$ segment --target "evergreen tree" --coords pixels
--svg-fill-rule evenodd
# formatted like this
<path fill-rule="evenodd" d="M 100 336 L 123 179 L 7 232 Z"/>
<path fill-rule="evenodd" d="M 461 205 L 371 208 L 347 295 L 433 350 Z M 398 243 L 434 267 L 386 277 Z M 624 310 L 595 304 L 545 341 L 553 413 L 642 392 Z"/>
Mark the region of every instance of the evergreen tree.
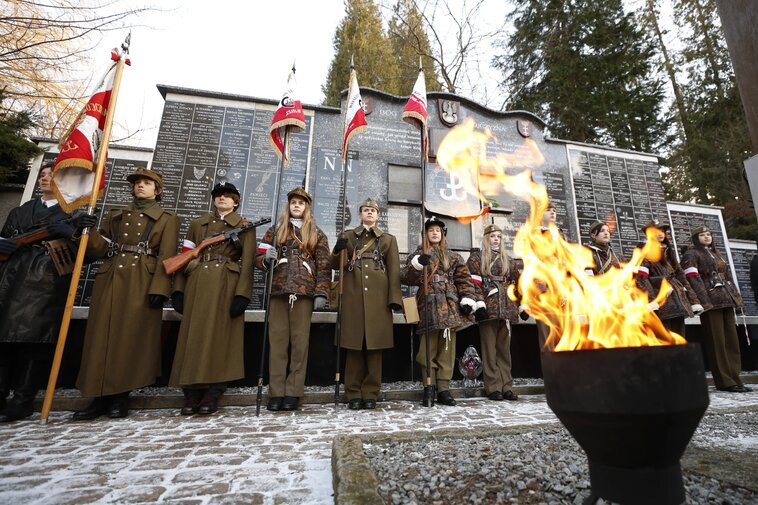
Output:
<path fill-rule="evenodd" d="M 397 60 L 399 85 L 407 87 L 407 91 L 401 94 L 409 94 L 418 76 L 418 68 L 420 58 L 423 66 L 427 91 L 435 91 L 441 89 L 428 37 L 425 31 L 422 16 L 412 0 L 398 0 L 393 10 L 393 15 L 389 23 L 388 36 L 395 56 Z"/>
<path fill-rule="evenodd" d="M 381 16 L 377 7 L 372 0 L 346 0 L 346 15 L 335 31 L 333 43 L 335 55 L 330 65 L 326 83 L 321 87 L 325 95 L 324 104 L 334 106 L 340 106 L 340 93 L 348 87 L 350 61 L 353 56 L 361 86 L 370 87 L 394 94 L 401 94 L 397 64 L 390 42 L 383 30 Z"/>
<path fill-rule="evenodd" d="M 505 53 L 495 58 L 494 65 L 504 73 L 503 89 L 510 95 L 505 107 L 533 111 L 546 120 L 553 135 L 576 141 L 613 145 L 617 147 L 654 152 L 662 140 L 667 125 L 660 119 L 663 96 L 662 83 L 652 70 L 655 54 L 654 49 L 634 14 L 624 12 L 621 0 L 594 1 L 586 0 L 515 0 L 514 33 L 500 46 Z"/>
<path fill-rule="evenodd" d="M 23 182 L 23 175 L 28 168 L 28 164 L 31 159 L 42 152 L 36 145 L 24 136 L 35 125 L 32 116 L 28 111 L 7 111 L 0 113 L 0 182 Z M 0 105 L 5 98 L 0 90 Z"/>

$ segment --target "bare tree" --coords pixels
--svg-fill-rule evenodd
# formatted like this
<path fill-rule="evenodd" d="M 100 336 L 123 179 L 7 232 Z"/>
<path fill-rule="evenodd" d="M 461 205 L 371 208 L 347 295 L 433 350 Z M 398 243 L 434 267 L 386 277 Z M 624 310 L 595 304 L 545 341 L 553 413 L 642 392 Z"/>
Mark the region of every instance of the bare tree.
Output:
<path fill-rule="evenodd" d="M 37 135 L 55 137 L 65 129 L 81 107 L 81 100 L 86 98 L 94 65 L 90 58 L 92 48 L 100 42 L 105 33 L 117 30 L 126 32 L 127 22 L 146 12 L 159 10 L 151 7 L 135 7 L 122 0 L 13 0 L 0 3 L 0 78 L 8 101 L 2 105 L 5 110 L 20 108 L 34 111 L 37 118 Z"/>

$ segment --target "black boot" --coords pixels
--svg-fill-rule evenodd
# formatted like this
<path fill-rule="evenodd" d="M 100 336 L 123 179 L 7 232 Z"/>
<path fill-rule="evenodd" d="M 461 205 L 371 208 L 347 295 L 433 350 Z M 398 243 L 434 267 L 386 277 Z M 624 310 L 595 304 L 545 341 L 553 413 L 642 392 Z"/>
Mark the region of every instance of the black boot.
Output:
<path fill-rule="evenodd" d="M 110 405 L 110 397 L 95 397 L 87 408 L 74 412 L 72 419 L 75 420 L 89 420 L 97 418 L 107 413 Z"/>
<path fill-rule="evenodd" d="M 0 414 L 0 422 L 10 422 L 22 419 L 31 416 L 34 410 L 33 403 L 39 388 L 40 374 L 46 370 L 41 362 L 31 360 L 27 362 L 25 367 L 22 370 L 22 374 L 19 380 L 19 384 L 14 390 L 13 397 L 7 401 L 7 406 Z"/>
<path fill-rule="evenodd" d="M 112 419 L 128 417 L 128 404 L 130 391 L 111 396 L 110 404 L 108 410 L 108 417 Z"/>
<path fill-rule="evenodd" d="M 434 406 L 435 398 L 435 386 L 431 385 L 429 386 L 425 386 L 423 393 L 422 406 L 426 407 L 430 407 Z"/>

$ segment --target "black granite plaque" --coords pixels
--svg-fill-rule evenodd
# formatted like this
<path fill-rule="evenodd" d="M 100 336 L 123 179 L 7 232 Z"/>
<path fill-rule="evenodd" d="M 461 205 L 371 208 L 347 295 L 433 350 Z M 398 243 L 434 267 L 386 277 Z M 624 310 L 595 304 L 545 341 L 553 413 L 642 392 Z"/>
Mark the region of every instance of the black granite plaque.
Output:
<path fill-rule="evenodd" d="M 750 264 L 752 260 L 757 253 L 755 242 L 735 241 L 730 241 L 729 245 L 737 281 L 744 303 L 744 309 L 745 315 L 752 316 L 758 316 L 758 305 L 756 302 L 756 296 L 752 288 L 750 281 Z"/>
<path fill-rule="evenodd" d="M 692 229 L 702 226 L 708 226 L 712 233 L 714 244 L 724 258 L 728 258 L 727 250 L 726 233 L 721 216 L 721 211 L 717 208 L 673 203 L 669 203 L 668 209 L 671 219 L 673 237 L 679 258 L 688 247 L 692 245 L 691 234 Z"/>
<path fill-rule="evenodd" d="M 342 181 L 345 174 L 339 152 L 334 149 L 317 149 L 316 164 L 311 173 L 315 185 L 313 190 L 314 204 L 314 211 L 318 225 L 331 241 L 343 230 L 356 227 L 360 222 L 356 207 L 364 200 L 358 193 L 357 186 L 357 179 L 360 175 L 360 165 L 359 154 L 354 151 L 348 151 L 346 180 Z M 345 207 L 343 210 L 343 192 L 345 196 Z"/>

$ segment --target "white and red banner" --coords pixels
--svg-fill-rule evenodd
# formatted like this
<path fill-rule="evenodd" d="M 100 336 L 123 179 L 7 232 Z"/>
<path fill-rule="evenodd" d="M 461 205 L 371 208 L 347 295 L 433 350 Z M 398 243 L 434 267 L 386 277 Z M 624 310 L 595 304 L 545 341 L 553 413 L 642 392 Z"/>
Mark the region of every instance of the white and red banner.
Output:
<path fill-rule="evenodd" d="M 427 102 L 425 80 L 423 70 L 419 68 L 419 74 L 411 95 L 402 114 L 402 119 L 420 129 L 423 140 L 423 153 L 424 161 L 428 159 L 427 152 L 428 154 L 427 107 Z"/>
<path fill-rule="evenodd" d="M 351 67 L 350 82 L 348 90 L 346 113 L 343 128 L 342 161 L 344 166 L 347 157 L 348 145 L 353 136 L 363 132 L 367 129 L 367 123 L 362 105 L 362 101 L 356 73 Z"/>
<path fill-rule="evenodd" d="M 289 164 L 289 135 L 284 134 L 289 130 L 290 134 L 295 130 L 303 131 L 306 127 L 305 118 L 300 100 L 296 96 L 296 83 L 294 67 L 289 75 L 287 83 L 287 88 L 280 101 L 277 109 L 274 114 L 270 128 L 270 142 L 278 157 L 283 160 L 284 167 Z"/>
<path fill-rule="evenodd" d="M 121 56 L 115 49 L 111 54 L 112 63 L 96 87 L 95 91 L 69 130 L 61 139 L 59 146 L 59 152 L 53 167 L 52 189 L 60 205 L 67 213 L 88 202 L 91 194 L 95 176 L 96 165 L 111 98 L 118 62 Z M 103 191 L 106 175 L 104 170 L 98 191 Z"/>

